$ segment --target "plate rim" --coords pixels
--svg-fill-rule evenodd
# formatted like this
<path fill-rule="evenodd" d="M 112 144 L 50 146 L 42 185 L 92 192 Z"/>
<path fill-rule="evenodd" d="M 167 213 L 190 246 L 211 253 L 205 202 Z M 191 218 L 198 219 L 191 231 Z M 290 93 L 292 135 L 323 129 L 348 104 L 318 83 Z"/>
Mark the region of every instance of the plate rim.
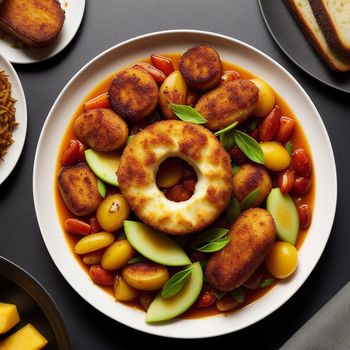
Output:
<path fill-rule="evenodd" d="M 27 57 L 23 57 L 22 59 L 17 56 L 9 57 L 8 59 L 11 63 L 15 64 L 26 65 L 38 63 L 45 61 L 55 56 L 61 52 L 69 45 L 76 35 L 81 25 L 84 16 L 86 5 L 86 0 L 69 0 L 72 1 L 82 1 L 81 7 L 81 11 L 77 17 L 77 14 L 74 14 L 76 24 L 72 31 L 69 32 L 68 38 L 61 47 L 56 48 L 46 56 L 45 55 L 35 59 Z M 58 0 L 62 5 L 66 1 L 62 0 Z"/>
<path fill-rule="evenodd" d="M 26 99 L 23 87 L 20 79 L 16 71 L 10 61 L 0 52 L 0 61 L 3 60 L 6 66 L 5 68 L 5 73 L 7 73 L 11 80 L 11 85 L 16 84 L 19 91 L 19 96 L 13 96 L 17 101 L 21 101 L 23 110 L 23 120 L 21 120 L 18 127 L 22 128 L 22 134 L 23 136 L 19 139 L 14 139 L 14 143 L 8 148 L 17 147 L 17 154 L 15 155 L 16 159 L 12 160 L 12 164 L 8 167 L 7 174 L 3 175 L 2 176 L 0 172 L 0 186 L 2 185 L 12 172 L 16 166 L 22 153 L 26 139 L 28 122 L 28 115 Z M 4 157 L 3 163 L 10 160 L 5 158 L 9 153 L 8 152 Z M 16 117 L 17 113 L 17 108 L 15 104 L 16 110 Z M 17 118 L 16 121 L 20 121 Z M 1 164 L 0 165 L 0 171 L 1 169 Z"/>
<path fill-rule="evenodd" d="M 292 75 L 281 65 L 263 52 L 252 46 L 240 40 L 222 34 L 206 31 L 187 29 L 175 29 L 163 31 L 153 32 L 141 35 L 124 41 L 107 49 L 99 54 L 81 68 L 70 80 L 58 96 L 49 112 L 39 138 L 36 151 L 33 172 L 33 190 L 34 202 L 38 223 L 46 246 L 49 251 L 51 257 L 61 273 L 65 278 L 70 286 L 91 305 L 98 310 L 116 321 L 143 332 L 160 336 L 188 339 L 213 337 L 233 332 L 249 326 L 258 322 L 278 309 L 294 295 L 297 290 L 299 290 L 314 269 L 320 258 L 328 241 L 334 220 L 337 200 L 337 182 L 336 169 L 333 150 L 328 134 L 321 117 L 311 99 L 302 87 Z M 43 136 L 45 132 L 51 115 L 55 109 L 61 97 L 80 74 L 102 56 L 107 55 L 110 51 L 118 49 L 121 45 L 126 45 L 134 41 L 141 40 L 150 37 L 159 35 L 178 34 L 181 33 L 199 35 L 203 35 L 221 39 L 226 41 L 233 42 L 260 55 L 270 63 L 278 67 L 284 74 L 288 75 L 292 82 L 298 88 L 300 92 L 310 105 L 320 126 L 325 138 L 327 148 L 330 152 L 331 170 L 334 175 L 333 187 L 334 193 L 331 214 L 330 227 L 323 245 L 317 257 L 313 261 L 311 270 L 303 280 L 288 298 L 273 308 L 271 308 L 248 324 L 245 324 L 232 330 L 227 330 L 215 333 L 188 335 L 177 335 L 159 332 L 151 329 L 141 329 L 134 327 L 130 324 L 115 318 L 103 311 L 81 295 L 80 291 L 74 288 L 67 277 L 61 271 L 51 254 L 43 233 L 38 211 L 37 185 L 36 180 L 37 179 L 39 151 L 42 146 Z"/>
<path fill-rule="evenodd" d="M 267 20 L 263 5 L 262 4 L 262 0 L 258 0 L 260 12 L 263 18 L 265 24 L 271 36 L 275 42 L 284 54 L 298 67 L 314 79 L 320 82 L 325 85 L 337 90 L 343 93 L 350 94 L 350 88 L 347 90 L 338 86 L 334 84 L 323 80 L 316 75 L 311 72 L 304 66 L 299 62 L 288 52 L 277 38 L 274 32 L 271 28 L 269 21 Z M 331 69 L 326 66 L 325 67 L 327 69 Z M 311 46 L 309 50 L 312 50 Z"/>
<path fill-rule="evenodd" d="M 71 350 L 72 348 L 71 340 L 66 326 L 64 322 L 61 314 L 56 303 L 52 297 L 46 289 L 38 280 L 22 267 L 10 260 L 0 255 L 0 266 L 3 265 L 8 269 L 10 273 L 5 273 L 0 271 L 0 275 L 10 280 L 25 291 L 35 302 L 40 308 L 45 315 L 57 339 L 58 339 L 56 327 L 53 327 L 51 317 L 49 317 L 46 308 L 44 308 L 42 304 L 49 305 L 54 317 L 55 317 L 55 322 L 58 322 L 60 331 L 61 331 L 64 338 L 63 342 L 59 343 L 58 341 L 58 346 L 63 350 Z M 18 280 L 19 278 L 24 278 L 26 282 L 30 283 L 32 287 L 28 288 L 26 286 L 22 286 Z M 44 301 L 38 301 L 36 297 L 33 294 L 32 288 L 40 294 Z M 19 276 L 18 279 L 13 277 L 14 276 Z M 64 348 L 61 348 L 60 345 L 64 345 Z"/>

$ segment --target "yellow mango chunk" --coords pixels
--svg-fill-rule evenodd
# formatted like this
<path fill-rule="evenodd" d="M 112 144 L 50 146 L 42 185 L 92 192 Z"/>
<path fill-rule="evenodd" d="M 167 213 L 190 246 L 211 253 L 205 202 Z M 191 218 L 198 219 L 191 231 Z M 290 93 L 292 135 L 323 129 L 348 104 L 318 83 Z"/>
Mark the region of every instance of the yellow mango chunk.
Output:
<path fill-rule="evenodd" d="M 0 302 L 0 334 L 3 334 L 10 330 L 13 327 L 20 321 L 20 317 L 18 313 L 16 305 L 7 303 Z"/>
<path fill-rule="evenodd" d="M 48 341 L 33 325 L 29 323 L 8 337 L 0 343 L 0 350 L 39 350 L 43 348 L 47 345 Z"/>

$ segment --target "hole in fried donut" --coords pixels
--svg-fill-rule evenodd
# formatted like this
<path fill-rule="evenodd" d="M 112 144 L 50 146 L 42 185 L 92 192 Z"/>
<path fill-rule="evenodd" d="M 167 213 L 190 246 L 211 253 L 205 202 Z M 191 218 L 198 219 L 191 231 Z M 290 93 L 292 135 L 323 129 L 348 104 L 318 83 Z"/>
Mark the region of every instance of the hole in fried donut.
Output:
<path fill-rule="evenodd" d="M 197 175 L 194 169 L 185 161 L 177 157 L 169 157 L 162 162 L 159 167 L 156 176 L 156 182 L 158 187 L 164 194 L 166 198 L 172 201 L 177 202 L 185 201 L 191 198 L 194 192 L 197 181 Z"/>

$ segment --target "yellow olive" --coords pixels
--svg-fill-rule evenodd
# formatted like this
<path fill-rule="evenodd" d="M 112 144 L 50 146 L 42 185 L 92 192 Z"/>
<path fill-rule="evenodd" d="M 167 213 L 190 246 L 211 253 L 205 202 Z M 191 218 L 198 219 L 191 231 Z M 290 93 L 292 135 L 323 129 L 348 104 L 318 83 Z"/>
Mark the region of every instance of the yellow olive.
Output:
<path fill-rule="evenodd" d="M 114 281 L 113 286 L 115 299 L 119 301 L 130 301 L 135 300 L 138 296 L 138 291 L 134 288 L 127 284 L 123 278 L 124 277 L 118 276 L 117 276 Z"/>
<path fill-rule="evenodd" d="M 115 231 L 119 229 L 123 226 L 123 222 L 127 219 L 130 213 L 130 208 L 124 197 L 120 194 L 113 194 L 102 201 L 97 209 L 96 216 L 98 222 L 101 227 L 105 230 L 109 232 Z"/>
<path fill-rule="evenodd" d="M 259 90 L 259 94 L 258 105 L 254 112 L 254 115 L 258 117 L 263 117 L 265 116 L 271 111 L 275 104 L 275 94 L 272 88 L 264 81 L 260 79 L 255 78 L 250 80 L 257 86 Z"/>
<path fill-rule="evenodd" d="M 110 245 L 105 251 L 102 256 L 101 263 L 102 267 L 107 270 L 116 270 L 121 268 L 125 266 L 130 259 L 133 258 L 136 253 L 135 249 L 134 249 L 126 239 L 122 240 L 119 240 Z"/>
<path fill-rule="evenodd" d="M 168 105 L 171 103 L 178 104 L 184 104 L 186 100 L 187 91 L 187 87 L 185 81 L 180 72 L 180 71 L 176 70 L 169 75 L 163 82 L 160 88 L 159 93 L 159 100 L 162 111 L 166 119 L 178 119 L 175 115 L 171 110 Z"/>
<path fill-rule="evenodd" d="M 284 147 L 280 144 L 276 142 L 261 142 L 260 146 L 263 152 L 264 158 L 264 166 L 268 169 L 274 171 L 281 171 L 285 169 L 289 166 L 291 159 L 290 155 Z"/>
<path fill-rule="evenodd" d="M 298 253 L 296 248 L 292 244 L 285 242 L 278 241 L 274 244 L 267 256 L 265 260 L 265 264 L 268 270 L 273 276 L 277 278 L 282 279 L 286 278 L 293 274 L 297 267 L 298 263 Z"/>
<path fill-rule="evenodd" d="M 129 285 L 137 289 L 146 291 L 157 290 L 161 288 L 168 279 L 169 275 L 167 267 L 153 262 L 147 261 L 132 264 L 125 267 L 122 271 L 122 276 Z"/>
<path fill-rule="evenodd" d="M 175 158 L 169 158 L 162 162 L 157 173 L 156 181 L 159 188 L 167 188 L 171 187 L 175 185 L 181 180 L 183 173 L 183 166 L 180 160 Z"/>
<path fill-rule="evenodd" d="M 101 232 L 97 233 L 91 234 L 85 236 L 78 241 L 74 248 L 74 252 L 78 254 L 84 254 L 92 252 L 106 247 L 113 243 L 115 239 L 114 235 L 112 233 L 106 232 Z"/>

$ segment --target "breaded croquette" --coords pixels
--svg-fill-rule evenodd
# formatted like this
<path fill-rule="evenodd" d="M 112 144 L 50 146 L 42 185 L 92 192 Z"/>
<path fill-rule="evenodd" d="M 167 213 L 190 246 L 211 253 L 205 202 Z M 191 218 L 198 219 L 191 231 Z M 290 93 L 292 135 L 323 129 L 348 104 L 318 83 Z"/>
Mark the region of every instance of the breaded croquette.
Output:
<path fill-rule="evenodd" d="M 99 109 L 93 109 L 85 112 L 77 118 L 74 124 L 74 131 L 80 141 L 97 151 L 107 152 L 119 149 L 125 144 L 128 136 L 128 127 L 124 120 L 109 108 L 101 108 Z"/>
<path fill-rule="evenodd" d="M 271 190 L 272 186 L 270 177 L 267 170 L 261 165 L 254 163 L 246 163 L 241 165 L 239 170 L 233 177 L 233 196 L 237 198 L 241 202 L 248 194 L 257 189 L 260 190 L 259 194 L 255 201 L 250 206 L 257 206 L 263 202 L 266 198 Z"/>
<path fill-rule="evenodd" d="M 265 209 L 257 208 L 252 208 L 243 212 L 238 218 L 232 226 L 227 236 L 230 238 L 229 243 L 221 250 L 214 253 L 209 259 L 206 269 L 206 275 L 210 284 L 216 289 L 222 291 L 230 291 L 242 285 L 252 274 L 262 262 L 275 241 L 276 231 L 275 223 L 271 215 Z"/>
<path fill-rule="evenodd" d="M 243 123 L 253 112 L 257 105 L 259 96 L 259 90 L 255 84 L 245 79 L 237 79 L 221 85 L 215 89 L 201 96 L 194 108 L 209 121 L 204 125 L 211 130 L 220 130 L 235 122 Z"/>
<path fill-rule="evenodd" d="M 69 210 L 76 216 L 83 216 L 91 213 L 96 210 L 102 199 L 98 191 L 98 179 L 86 163 L 80 163 L 72 166 L 66 166 L 61 169 L 58 175 L 58 183 L 61 194 Z"/>
<path fill-rule="evenodd" d="M 197 90 L 204 91 L 216 87 L 220 81 L 222 73 L 222 63 L 218 53 L 213 47 L 206 45 L 199 45 L 191 48 L 184 53 L 181 58 L 179 64 L 179 68 L 187 84 L 191 87 Z"/>
<path fill-rule="evenodd" d="M 138 68 L 127 68 L 118 72 L 113 79 L 108 92 L 108 96 L 110 104 L 113 110 L 123 118 L 130 122 L 135 122 L 149 115 L 156 108 L 158 101 L 158 94 L 159 90 L 157 84 L 151 75 L 143 70 Z"/>

